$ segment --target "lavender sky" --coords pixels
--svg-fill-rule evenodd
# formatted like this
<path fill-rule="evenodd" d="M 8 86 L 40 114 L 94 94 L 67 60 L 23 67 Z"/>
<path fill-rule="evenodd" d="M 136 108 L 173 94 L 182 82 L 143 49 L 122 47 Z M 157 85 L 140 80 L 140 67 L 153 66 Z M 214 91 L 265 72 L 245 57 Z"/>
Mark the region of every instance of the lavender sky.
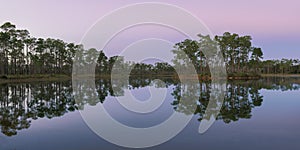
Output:
<path fill-rule="evenodd" d="M 247 34 L 252 36 L 254 45 L 263 48 L 265 59 L 282 58 L 300 58 L 300 0 L 253 0 L 249 1 L 243 0 L 209 0 L 205 1 L 199 0 L 191 0 L 187 1 L 179 0 L 88 0 L 25 0 L 27 1 L 12 0 L 6 1 L 2 0 L 0 7 L 0 24 L 9 21 L 17 25 L 18 28 L 24 28 L 29 30 L 33 37 L 49 37 L 62 39 L 69 42 L 79 43 L 88 29 L 101 17 L 117 8 L 130 4 L 144 2 L 162 2 L 176 5 L 189 11 L 205 23 L 213 33 L 219 35 L 226 31 L 234 32 L 243 35 Z"/>

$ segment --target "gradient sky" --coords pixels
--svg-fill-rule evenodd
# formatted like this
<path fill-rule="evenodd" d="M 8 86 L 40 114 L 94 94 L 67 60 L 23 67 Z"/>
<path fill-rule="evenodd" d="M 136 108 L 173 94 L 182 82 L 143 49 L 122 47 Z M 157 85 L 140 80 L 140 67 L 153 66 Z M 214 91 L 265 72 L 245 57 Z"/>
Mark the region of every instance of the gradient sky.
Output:
<path fill-rule="evenodd" d="M 192 0 L 188 1 L 178 0 L 115 0 L 75 0 L 28 0 L 24 1 L 12 0 L 6 1 L 2 0 L 0 7 L 0 24 L 9 21 L 17 25 L 18 28 L 23 28 L 28 29 L 33 36 L 38 37 L 49 37 L 62 39 L 66 41 L 79 43 L 87 30 L 101 17 L 117 8 L 130 4 L 144 2 L 163 2 L 176 5 L 187 10 L 196 16 L 205 23 L 214 34 L 221 34 L 226 31 L 234 32 L 243 35 L 247 34 L 252 36 L 254 45 L 263 48 L 265 59 L 282 58 L 300 58 L 300 0 L 253 0 L 249 1 L 243 0 L 209 0 L 205 1 L 199 0 Z"/>

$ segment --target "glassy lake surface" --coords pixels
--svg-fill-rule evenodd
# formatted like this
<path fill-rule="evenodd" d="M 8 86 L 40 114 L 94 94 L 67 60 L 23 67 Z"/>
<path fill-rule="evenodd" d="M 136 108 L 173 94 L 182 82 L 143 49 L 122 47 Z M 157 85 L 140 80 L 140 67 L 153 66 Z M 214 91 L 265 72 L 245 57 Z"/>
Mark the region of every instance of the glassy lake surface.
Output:
<path fill-rule="evenodd" d="M 71 81 L 7 84 L 0 84 L 0 124 L 1 128 L 0 139 L 0 150 L 88 150 L 111 149 L 127 149 L 112 144 L 99 137 L 89 129 L 81 117 L 78 109 L 88 109 L 97 105 L 103 105 L 112 117 L 124 125 L 141 128 L 154 126 L 166 120 L 174 111 L 178 111 L 184 114 L 190 114 L 191 112 L 178 105 L 178 99 L 182 93 L 180 93 L 180 87 L 177 81 L 170 79 L 162 79 L 166 84 L 155 83 L 150 79 L 144 79 L 140 78 L 131 80 L 128 85 L 121 83 L 117 85 L 118 90 L 113 92 L 111 83 L 107 80 L 101 79 L 96 80 L 97 95 L 98 99 L 89 99 L 89 93 L 83 96 L 85 100 L 81 103 L 75 103 Z M 210 82 L 201 82 L 201 90 L 193 94 L 199 94 L 200 98 L 193 118 L 185 129 L 172 139 L 164 144 L 149 148 L 153 149 L 247 149 L 251 150 L 268 149 L 300 149 L 300 144 L 299 140 L 300 134 L 300 91 L 300 78 L 265 78 L 260 80 L 250 81 L 228 81 L 223 105 L 217 120 L 208 131 L 203 134 L 198 134 L 198 129 L 208 103 L 211 86 Z M 124 89 L 129 89 L 136 98 L 142 101 L 147 100 L 151 95 L 149 91 L 150 86 L 167 90 L 167 94 L 161 106 L 153 112 L 145 114 L 134 113 L 122 107 L 115 98 L 124 95 Z"/>

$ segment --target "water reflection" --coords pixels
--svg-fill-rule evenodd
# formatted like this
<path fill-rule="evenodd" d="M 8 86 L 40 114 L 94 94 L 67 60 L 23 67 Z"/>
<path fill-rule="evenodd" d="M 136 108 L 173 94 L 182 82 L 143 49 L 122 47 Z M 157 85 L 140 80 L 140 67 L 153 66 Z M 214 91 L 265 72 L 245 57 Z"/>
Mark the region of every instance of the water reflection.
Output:
<path fill-rule="evenodd" d="M 158 88 L 165 87 L 172 88 L 173 103 L 171 104 L 176 111 L 189 115 L 192 114 L 199 116 L 199 122 L 208 116 L 204 116 L 211 95 L 212 84 L 208 81 L 199 82 L 200 91 L 194 91 L 187 89 L 183 91 L 182 87 L 189 87 L 189 85 L 180 85 L 178 80 L 170 78 L 163 78 L 159 79 L 165 82 L 165 84 L 161 84 L 161 82 L 151 82 L 155 79 L 139 77 L 130 78 L 129 83 L 122 83 L 122 80 L 112 83 L 118 83 L 113 85 L 111 83 L 109 79 L 98 79 L 95 81 L 96 85 L 96 93 L 92 92 L 88 87 L 78 87 L 76 88 L 87 89 L 78 94 L 84 100 L 80 103 L 76 103 L 73 94 L 72 85 L 71 81 L 33 83 L 13 84 L 0 84 L 0 120 L 1 132 L 7 136 L 11 136 L 16 135 L 18 130 L 26 129 L 30 127 L 31 121 L 41 118 L 53 118 L 62 116 L 67 113 L 81 109 L 87 104 L 93 106 L 99 103 L 104 103 L 108 96 L 122 96 L 124 93 L 124 89 L 134 89 L 148 86 L 153 84 Z M 229 81 L 226 85 L 226 89 L 225 98 L 220 112 L 216 120 L 223 120 L 226 124 L 241 119 L 246 119 L 251 118 L 252 108 L 261 106 L 263 102 L 263 97 L 260 93 L 260 89 L 276 90 L 280 90 L 284 91 L 289 90 L 299 90 L 300 86 L 300 82 L 298 78 L 266 78 L 261 80 L 251 81 Z M 189 101 L 179 104 L 179 99 L 184 96 L 187 97 L 199 97 L 196 110 L 188 108 L 191 106 Z M 98 99 L 91 99 L 94 95 L 92 94 L 97 94 Z"/>

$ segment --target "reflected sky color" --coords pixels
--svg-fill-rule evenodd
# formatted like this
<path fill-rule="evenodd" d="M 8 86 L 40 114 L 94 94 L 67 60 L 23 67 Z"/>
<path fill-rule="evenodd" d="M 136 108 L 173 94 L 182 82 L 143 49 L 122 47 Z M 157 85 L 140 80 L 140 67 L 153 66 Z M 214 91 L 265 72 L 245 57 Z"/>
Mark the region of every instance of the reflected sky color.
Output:
<path fill-rule="evenodd" d="M 299 58 L 300 54 L 300 8 L 300 1 L 296 0 L 281 0 L 277 1 L 269 0 L 255 0 L 249 1 L 233 0 L 223 1 L 219 0 L 203 1 L 194 0 L 188 1 L 163 0 L 159 1 L 151 0 L 151 2 L 163 2 L 173 4 L 188 10 L 204 22 L 211 30 L 215 34 L 221 34 L 226 31 L 235 32 L 243 35 L 248 34 L 252 35 L 254 41 L 254 45 L 262 47 L 265 53 L 265 58 L 269 59 L 285 57 L 290 58 Z M 22 1 L 12 0 L 3 2 L 0 4 L 0 24 L 9 21 L 15 24 L 20 28 L 26 28 L 36 37 L 50 37 L 62 39 L 66 41 L 79 43 L 85 32 L 101 17 L 117 8 L 130 4 L 141 2 L 149 2 L 149 0 L 118 0 L 110 1 L 106 0 L 76 1 L 69 0 L 57 1 L 34 0 Z M 149 33 L 153 31 L 149 30 Z"/>
<path fill-rule="evenodd" d="M 204 134 L 199 134 L 197 130 L 199 126 L 198 116 L 195 116 L 185 129 L 173 139 L 163 144 L 149 149 L 183 149 L 187 147 L 195 149 L 244 149 L 248 150 L 259 149 L 292 149 L 300 146 L 298 139 L 300 132 L 299 128 L 300 122 L 299 114 L 300 112 L 299 107 L 300 103 L 299 98 L 300 94 L 299 90 L 291 91 L 269 90 L 263 89 L 259 90 L 264 98 L 262 105 L 252 109 L 252 115 L 251 119 L 244 119 L 226 124 L 222 121 L 218 121 Z M 0 143 L 5 145 L 0 145 L 4 150 L 17 149 L 31 150 L 40 149 L 50 150 L 57 149 L 86 149 L 90 150 L 103 149 L 126 149 L 111 144 L 100 138 L 89 129 L 82 120 L 78 111 L 67 114 L 58 118 L 49 119 L 41 118 L 32 122 L 32 126 L 28 129 L 19 131 L 18 136 L 6 137 L 0 134 Z M 111 108 L 110 114 L 116 117 L 117 120 L 127 124 L 132 115 L 116 106 L 112 98 L 108 98 L 106 102 L 107 106 Z M 154 122 L 163 120 L 169 113 L 157 116 L 155 112 L 148 115 L 157 117 L 152 118 Z M 140 118 L 135 121 L 140 126 L 144 125 L 145 121 Z M 163 112 L 168 112 L 168 107 L 162 106 Z M 166 99 L 172 100 L 171 96 Z"/>

